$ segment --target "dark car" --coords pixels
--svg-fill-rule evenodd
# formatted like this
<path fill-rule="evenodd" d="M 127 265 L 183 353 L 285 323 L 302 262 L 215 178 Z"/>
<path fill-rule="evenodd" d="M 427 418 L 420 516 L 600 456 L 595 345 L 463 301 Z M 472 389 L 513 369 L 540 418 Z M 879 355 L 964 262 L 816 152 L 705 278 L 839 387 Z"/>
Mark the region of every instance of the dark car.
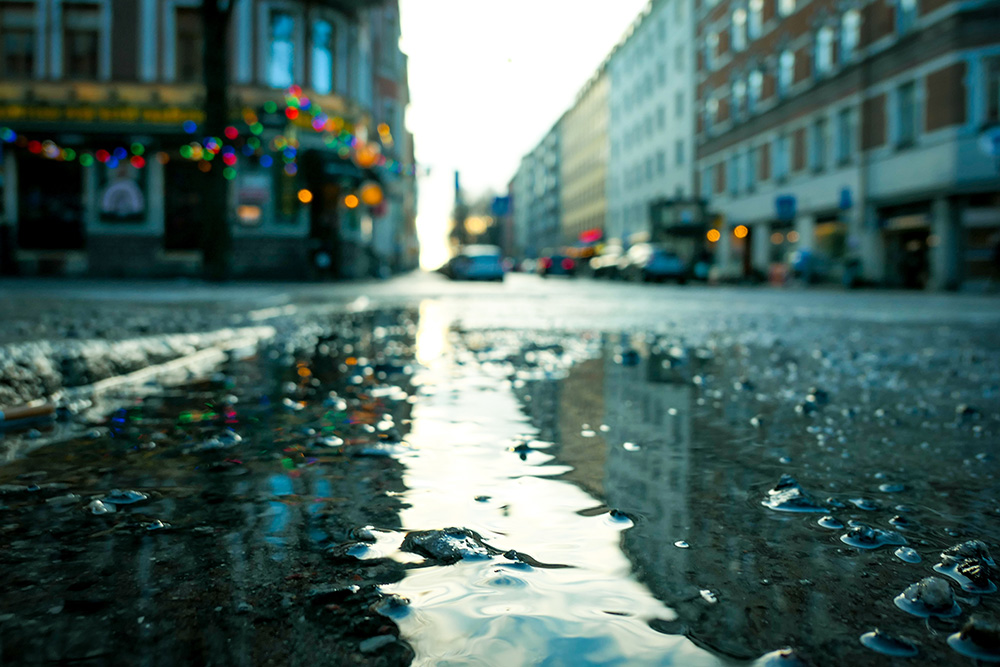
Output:
<path fill-rule="evenodd" d="M 544 277 L 554 275 L 575 276 L 577 271 L 577 262 L 573 258 L 563 254 L 557 253 L 542 257 L 539 261 L 538 266 L 539 274 Z"/>
<path fill-rule="evenodd" d="M 688 271 L 685 264 L 676 253 L 669 249 L 655 244 L 641 243 L 631 247 L 626 256 L 625 277 L 630 280 L 649 282 L 658 282 L 668 280 L 675 280 L 680 284 L 684 284 L 688 277 Z"/>

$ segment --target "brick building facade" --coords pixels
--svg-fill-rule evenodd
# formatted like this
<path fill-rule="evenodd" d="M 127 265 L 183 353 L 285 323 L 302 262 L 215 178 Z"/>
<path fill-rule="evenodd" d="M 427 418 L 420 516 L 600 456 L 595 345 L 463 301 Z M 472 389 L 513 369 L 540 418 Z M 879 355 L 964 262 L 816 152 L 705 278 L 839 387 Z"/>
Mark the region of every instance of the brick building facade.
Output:
<path fill-rule="evenodd" d="M 698 72 L 697 176 L 700 190 L 723 220 L 723 233 L 715 253 L 722 275 L 769 274 L 777 277 L 796 265 L 814 274 L 836 279 L 852 264 L 871 282 L 893 286 L 951 288 L 981 284 L 993 274 L 993 252 L 1000 239 L 1000 162 L 990 154 L 992 134 L 1000 123 L 1000 3 L 933 0 L 701 0 L 697 10 Z M 740 239 L 732 231 L 741 225 L 750 231 Z"/>

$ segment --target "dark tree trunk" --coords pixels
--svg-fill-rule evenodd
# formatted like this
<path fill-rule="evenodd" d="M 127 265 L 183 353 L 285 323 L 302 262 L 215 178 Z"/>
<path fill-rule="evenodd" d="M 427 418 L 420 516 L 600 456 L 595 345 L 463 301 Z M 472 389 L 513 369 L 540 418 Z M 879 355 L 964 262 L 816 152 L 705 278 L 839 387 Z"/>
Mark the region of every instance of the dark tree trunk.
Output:
<path fill-rule="evenodd" d="M 234 6 L 241 0 L 202 0 L 203 47 L 203 67 L 205 91 L 205 120 L 202 130 L 203 136 L 218 137 L 224 141 L 224 129 L 230 123 L 229 88 L 230 21 Z M 229 205 L 230 183 L 223 175 L 224 164 L 218 159 L 211 163 L 211 170 L 204 175 L 209 181 L 201 211 L 202 244 L 204 277 L 213 281 L 227 280 L 231 275 L 232 265 L 232 233 L 230 225 Z"/>

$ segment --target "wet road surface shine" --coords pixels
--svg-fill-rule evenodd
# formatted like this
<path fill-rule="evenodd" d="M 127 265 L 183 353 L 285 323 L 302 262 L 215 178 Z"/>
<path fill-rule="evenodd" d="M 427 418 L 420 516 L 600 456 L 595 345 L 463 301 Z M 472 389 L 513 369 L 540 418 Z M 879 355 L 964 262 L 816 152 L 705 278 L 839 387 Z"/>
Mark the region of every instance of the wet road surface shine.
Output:
<path fill-rule="evenodd" d="M 122 394 L 98 433 L 40 449 L 0 470 L 2 489 L 0 634 L 4 659 L 34 664 L 66 659 L 145 664 L 204 662 L 279 664 L 290 657 L 315 664 L 554 664 L 732 664 L 790 645 L 811 665 L 881 665 L 891 650 L 908 654 L 907 664 L 969 664 L 967 655 L 992 656 L 990 625 L 967 625 L 971 613 L 996 619 L 997 595 L 983 592 L 997 577 L 992 560 L 972 550 L 942 567 L 977 584 L 972 593 L 945 572 L 924 601 L 911 585 L 933 576 L 945 550 L 975 538 L 996 552 L 1000 511 L 996 466 L 1000 364 L 990 328 L 974 321 L 899 324 L 876 317 L 830 319 L 801 312 L 771 312 L 760 304 L 691 318 L 696 308 L 625 318 L 628 332 L 559 332 L 485 326 L 497 317 L 487 309 L 438 298 L 422 304 L 419 314 L 394 310 L 292 322 L 254 359 L 229 363 L 219 378 L 155 392 L 144 400 Z M 893 603 L 907 589 L 934 614 L 917 617 Z M 408 531 L 425 531 L 435 550 L 415 554 Z M 579 313 L 553 300 L 552 321 L 579 322 Z M 783 512 L 787 489 L 816 512 Z M 115 505 L 115 489 L 146 494 L 146 500 Z M 953 595 L 958 615 L 943 607 L 944 589 Z M 95 499 L 116 511 L 93 513 Z M 771 656 L 759 664 L 798 664 Z"/>

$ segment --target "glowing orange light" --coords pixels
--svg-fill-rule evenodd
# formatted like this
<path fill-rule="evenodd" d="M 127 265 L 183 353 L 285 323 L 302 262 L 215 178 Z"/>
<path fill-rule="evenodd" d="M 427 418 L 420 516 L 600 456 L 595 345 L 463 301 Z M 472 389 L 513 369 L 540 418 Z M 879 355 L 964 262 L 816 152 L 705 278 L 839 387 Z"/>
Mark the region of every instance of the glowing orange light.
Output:
<path fill-rule="evenodd" d="M 170 157 L 168 153 L 160 151 L 156 154 L 156 158 L 159 163 L 164 165 L 170 162 Z"/>
<path fill-rule="evenodd" d="M 721 236 L 720 232 L 716 229 L 712 229 L 707 232 L 707 238 L 709 242 L 714 243 L 718 242 L 720 240 Z"/>
<path fill-rule="evenodd" d="M 369 168 L 373 166 L 378 162 L 379 154 L 377 150 L 368 144 L 359 144 L 355 151 L 354 159 L 356 164 L 362 168 Z"/>
<path fill-rule="evenodd" d="M 793 230 L 789 232 L 786 236 L 788 242 L 793 243 L 797 243 L 799 240 L 799 233 Z"/>
<path fill-rule="evenodd" d="M 360 200 L 369 206 L 376 206 L 382 203 L 384 199 L 384 194 L 382 189 L 378 184 L 372 183 L 363 185 L 360 191 Z"/>
<path fill-rule="evenodd" d="M 389 126 L 385 123 L 380 123 L 377 128 L 380 135 L 389 134 L 390 130 Z"/>
<path fill-rule="evenodd" d="M 359 200 L 357 196 L 352 194 L 346 196 L 344 202 L 346 207 L 350 209 L 356 208 L 359 204 Z"/>
<path fill-rule="evenodd" d="M 749 232 L 748 228 L 744 225 L 740 225 L 735 228 L 733 232 L 735 237 L 739 239 L 746 238 Z"/>
<path fill-rule="evenodd" d="M 784 241 L 784 235 L 780 232 L 774 232 L 770 237 L 772 244 L 779 245 Z"/>
<path fill-rule="evenodd" d="M 312 374 L 310 369 L 306 367 L 300 367 L 297 369 L 297 373 L 300 377 L 305 378 L 311 376 Z"/>
<path fill-rule="evenodd" d="M 306 189 L 302 189 L 298 191 L 298 198 L 301 203 L 306 204 L 312 202 L 313 198 L 313 194 L 310 190 Z"/>
<path fill-rule="evenodd" d="M 356 365 L 357 363 L 357 358 L 353 357 L 349 357 L 345 359 L 345 364 L 351 366 Z"/>
<path fill-rule="evenodd" d="M 209 172 L 212 167 L 211 163 L 206 161 L 200 161 L 198 165 L 199 170 L 205 173 Z"/>

